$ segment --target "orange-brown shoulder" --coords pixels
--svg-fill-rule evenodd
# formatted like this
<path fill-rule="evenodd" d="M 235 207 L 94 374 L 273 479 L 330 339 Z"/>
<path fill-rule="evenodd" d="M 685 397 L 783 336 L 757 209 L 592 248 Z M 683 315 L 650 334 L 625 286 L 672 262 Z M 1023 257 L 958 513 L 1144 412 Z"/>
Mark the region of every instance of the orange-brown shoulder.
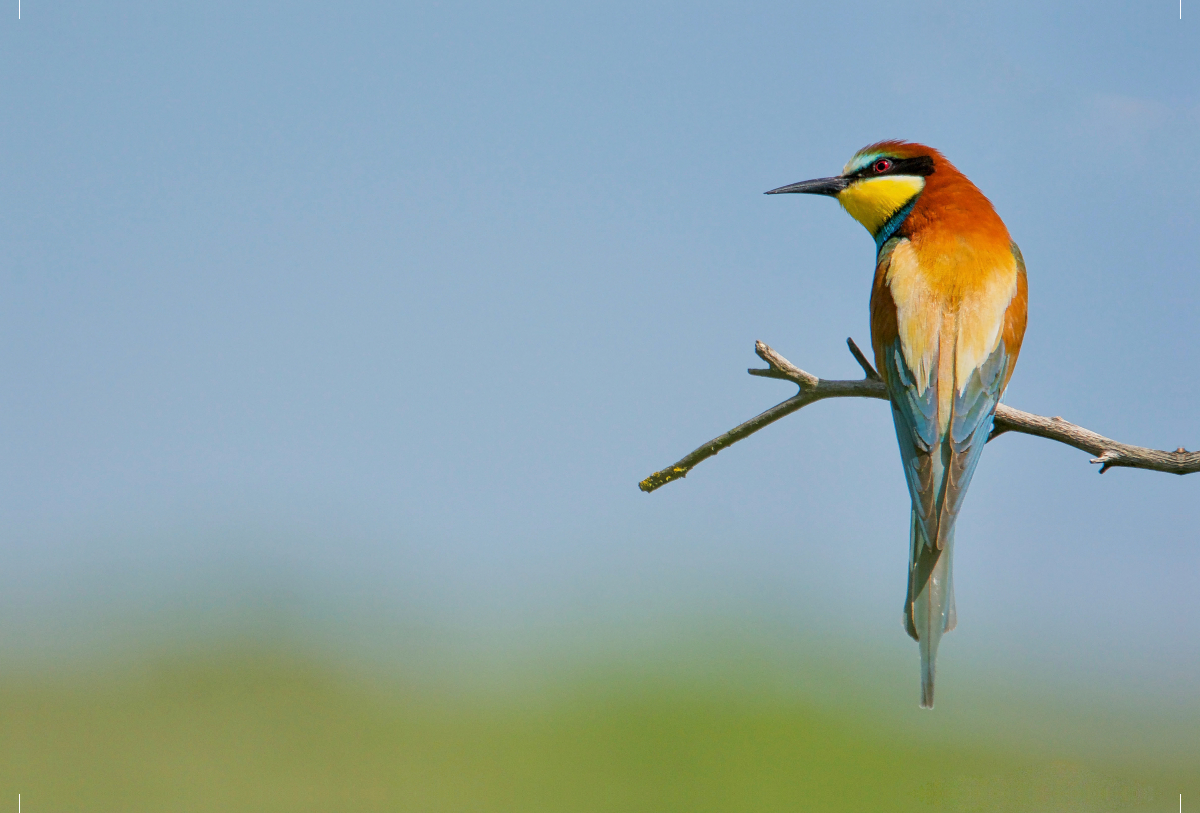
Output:
<path fill-rule="evenodd" d="M 1019 355 L 1027 323 L 1027 278 L 1025 265 L 1021 254 L 1015 243 L 1012 243 L 1012 250 L 1017 266 L 1017 289 L 1005 312 L 1002 339 L 1010 359 L 1005 385 L 1011 377 Z"/>
<path fill-rule="evenodd" d="M 870 302 L 870 314 L 871 336 L 876 369 L 886 382 L 887 367 L 884 363 L 884 348 L 892 345 L 899 335 L 896 305 L 886 279 L 891 257 L 891 250 L 882 253 L 877 264 Z"/>

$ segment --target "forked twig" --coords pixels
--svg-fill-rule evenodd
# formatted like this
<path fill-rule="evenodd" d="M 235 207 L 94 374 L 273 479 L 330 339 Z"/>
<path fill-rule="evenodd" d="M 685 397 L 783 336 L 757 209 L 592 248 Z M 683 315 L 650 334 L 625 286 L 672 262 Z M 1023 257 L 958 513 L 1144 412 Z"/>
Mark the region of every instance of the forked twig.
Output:
<path fill-rule="evenodd" d="M 851 338 L 846 340 L 850 350 L 864 371 L 865 377 L 859 380 L 823 380 L 798 368 L 761 341 L 756 342 L 756 354 L 770 366 L 766 369 L 752 368 L 747 371 L 752 375 L 788 380 L 798 385 L 800 391 L 794 396 L 699 447 L 670 467 L 656 472 L 639 483 L 639 489 L 648 493 L 674 480 L 681 479 L 699 463 L 772 423 L 812 403 L 829 398 L 861 397 L 889 400 L 887 389 L 879 375 Z M 1200 471 L 1200 452 L 1188 452 L 1182 447 L 1170 452 L 1129 445 L 1115 441 L 1057 417 L 1048 418 L 1026 412 L 1001 404 L 996 407 L 993 429 L 989 441 L 1007 432 L 1018 432 L 1056 441 L 1095 455 L 1090 462 L 1100 465 L 1100 474 L 1114 467 L 1136 468 L 1182 475 Z"/>

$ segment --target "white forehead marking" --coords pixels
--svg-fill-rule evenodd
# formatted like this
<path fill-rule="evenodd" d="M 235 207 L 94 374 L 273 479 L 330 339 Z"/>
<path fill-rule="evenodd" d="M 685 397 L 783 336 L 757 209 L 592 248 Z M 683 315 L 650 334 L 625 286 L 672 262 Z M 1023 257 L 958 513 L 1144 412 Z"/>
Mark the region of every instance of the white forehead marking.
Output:
<path fill-rule="evenodd" d="M 850 174 L 864 168 L 872 163 L 879 158 L 884 156 L 884 153 L 878 152 L 871 152 L 854 156 L 844 167 L 843 174 Z"/>

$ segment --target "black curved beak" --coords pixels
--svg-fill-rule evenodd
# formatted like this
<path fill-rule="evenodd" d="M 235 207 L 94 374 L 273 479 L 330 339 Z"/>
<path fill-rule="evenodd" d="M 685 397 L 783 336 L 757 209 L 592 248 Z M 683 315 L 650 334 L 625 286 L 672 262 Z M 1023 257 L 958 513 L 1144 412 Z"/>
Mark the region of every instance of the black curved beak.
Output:
<path fill-rule="evenodd" d="M 850 185 L 850 180 L 843 177 L 830 177 L 799 182 L 771 190 L 763 194 L 802 193 L 836 196 Z"/>

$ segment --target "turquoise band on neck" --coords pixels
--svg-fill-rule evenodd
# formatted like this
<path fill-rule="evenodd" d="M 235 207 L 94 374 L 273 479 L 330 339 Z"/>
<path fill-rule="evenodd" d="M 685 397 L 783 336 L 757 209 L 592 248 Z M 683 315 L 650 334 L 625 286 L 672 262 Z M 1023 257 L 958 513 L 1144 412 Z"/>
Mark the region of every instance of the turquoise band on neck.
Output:
<path fill-rule="evenodd" d="M 878 251 L 882 250 L 883 245 L 890 239 L 903 223 L 914 207 L 920 192 L 890 217 L 874 236 Z"/>

